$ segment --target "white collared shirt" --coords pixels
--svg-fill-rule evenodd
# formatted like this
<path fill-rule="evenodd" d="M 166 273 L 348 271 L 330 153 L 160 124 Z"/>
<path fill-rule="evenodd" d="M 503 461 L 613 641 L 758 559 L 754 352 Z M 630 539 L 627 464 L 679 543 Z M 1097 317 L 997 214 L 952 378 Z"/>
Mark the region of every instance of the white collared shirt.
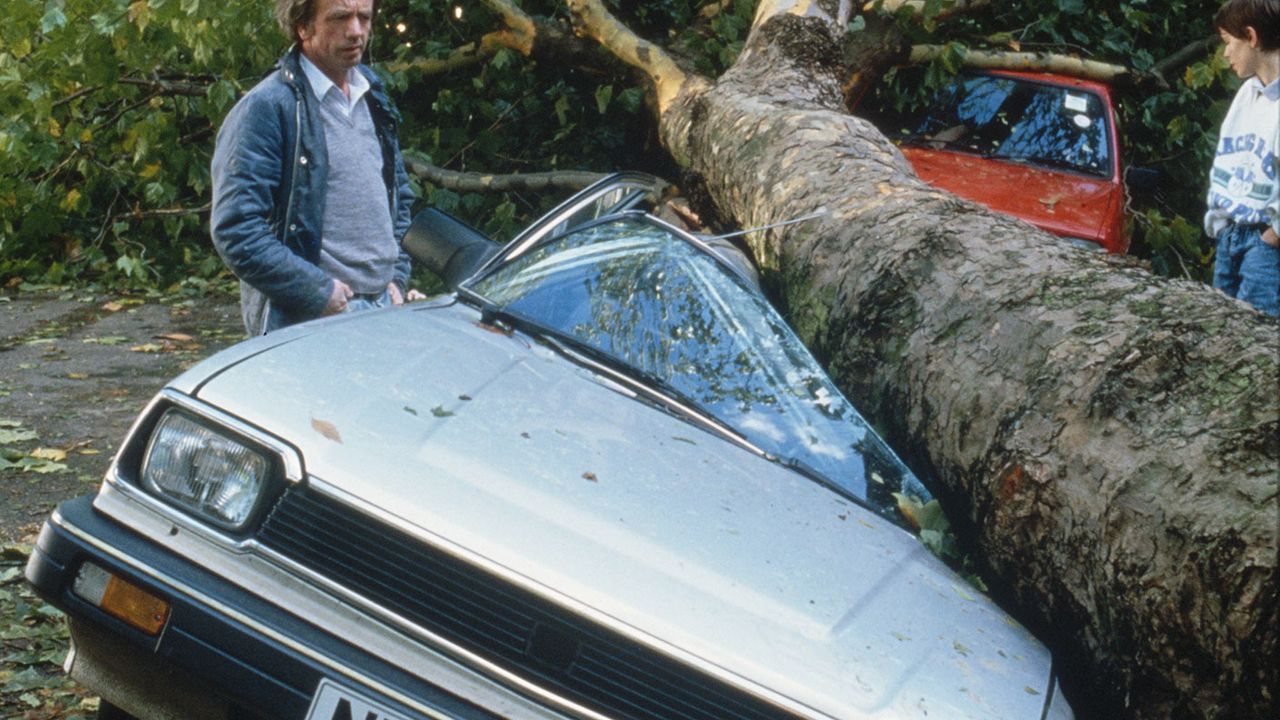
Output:
<path fill-rule="evenodd" d="M 348 94 L 344 94 L 331 79 L 303 54 L 300 54 L 300 64 L 318 101 L 324 103 L 329 96 L 334 95 L 332 101 L 348 116 L 363 96 L 370 88 L 370 82 L 355 67 L 347 71 Z"/>
<path fill-rule="evenodd" d="M 1261 94 L 1269 100 L 1274 101 L 1280 101 L 1280 77 L 1273 79 L 1271 83 L 1263 85 L 1260 79 L 1255 75 L 1251 80 L 1256 84 L 1255 91 Z"/>

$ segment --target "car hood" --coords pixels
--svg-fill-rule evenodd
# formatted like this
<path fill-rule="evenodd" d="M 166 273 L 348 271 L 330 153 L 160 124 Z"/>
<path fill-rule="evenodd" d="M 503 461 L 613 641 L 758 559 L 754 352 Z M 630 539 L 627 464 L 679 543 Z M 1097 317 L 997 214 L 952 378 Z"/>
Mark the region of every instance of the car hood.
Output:
<path fill-rule="evenodd" d="M 920 177 L 930 184 L 1028 222 L 1056 235 L 1074 237 L 1100 242 L 1116 186 L 1107 180 L 1069 172 L 1051 170 L 1030 165 L 984 158 L 975 155 L 908 145 L 900 148 Z"/>
<path fill-rule="evenodd" d="M 208 361 L 180 381 L 208 402 L 270 431 L 300 449 L 308 476 L 348 493 L 548 597 L 618 626 L 658 648 L 749 689 L 838 718 L 1040 718 L 1048 686 L 1051 659 L 1041 645 L 1000 609 L 941 564 L 911 534 L 803 477 L 625 395 L 623 391 L 529 338 L 479 324 L 478 312 L 457 306 L 399 308 L 367 313 L 356 321 L 297 327 L 255 352 L 235 351 L 228 366 Z"/>

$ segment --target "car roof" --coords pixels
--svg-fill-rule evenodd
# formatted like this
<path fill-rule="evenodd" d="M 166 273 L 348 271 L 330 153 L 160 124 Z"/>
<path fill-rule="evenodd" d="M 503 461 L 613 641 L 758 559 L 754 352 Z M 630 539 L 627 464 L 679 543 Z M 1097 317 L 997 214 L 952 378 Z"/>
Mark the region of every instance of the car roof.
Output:
<path fill-rule="evenodd" d="M 1110 99 L 1111 87 L 1105 82 L 1058 73 L 1034 71 L 995 69 L 987 69 L 979 73 L 988 75 L 1006 77 L 1067 87 L 1071 87 L 1090 90 Z"/>

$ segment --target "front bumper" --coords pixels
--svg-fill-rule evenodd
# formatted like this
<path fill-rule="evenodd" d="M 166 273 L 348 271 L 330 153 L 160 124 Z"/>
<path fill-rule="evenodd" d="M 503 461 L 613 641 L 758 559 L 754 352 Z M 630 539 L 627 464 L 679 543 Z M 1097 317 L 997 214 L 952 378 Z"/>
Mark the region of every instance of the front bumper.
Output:
<path fill-rule="evenodd" d="M 416 674 L 395 666 L 344 640 L 342 636 L 287 612 L 117 524 L 94 510 L 90 496 L 63 503 L 46 523 L 26 568 L 26 577 L 40 595 L 72 618 L 73 650 L 67 666 L 108 700 L 142 717 L 208 718 L 255 717 L 303 720 L 322 681 L 335 682 L 373 700 L 409 720 L 490 719 L 500 717 L 432 684 Z M 168 621 L 157 636 L 149 636 L 112 617 L 73 593 L 72 585 L 83 562 L 91 561 L 171 603 Z"/>

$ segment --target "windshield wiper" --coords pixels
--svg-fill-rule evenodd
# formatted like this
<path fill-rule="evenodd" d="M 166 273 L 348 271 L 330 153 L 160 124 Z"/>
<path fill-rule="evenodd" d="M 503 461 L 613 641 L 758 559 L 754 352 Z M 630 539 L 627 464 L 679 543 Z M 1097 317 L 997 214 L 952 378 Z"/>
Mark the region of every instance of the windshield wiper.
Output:
<path fill-rule="evenodd" d="M 806 461 L 796 457 L 782 457 L 767 455 L 766 457 L 776 463 L 798 473 L 815 482 L 836 492 L 842 496 L 864 506 L 868 505 L 866 498 L 860 498 L 847 488 L 831 478 Z"/>
<path fill-rule="evenodd" d="M 1033 154 L 1005 154 L 994 152 L 983 156 L 992 159 L 1001 160 L 1018 163 L 1026 163 L 1046 166 L 1057 169 L 1061 169 L 1078 172 L 1091 172 L 1087 169 L 1071 162 L 1052 156 Z"/>
<path fill-rule="evenodd" d="M 570 360 L 587 366 L 611 380 L 634 392 L 647 403 L 692 423 L 722 437 L 762 457 L 768 457 L 767 453 L 749 441 L 743 434 L 701 408 L 700 404 L 662 379 L 633 367 L 576 339 L 558 335 L 540 338 Z"/>
<path fill-rule="evenodd" d="M 741 433 L 705 410 L 694 400 L 665 380 L 628 364 L 620 359 L 588 344 L 580 339 L 517 314 L 501 309 L 493 303 L 466 289 L 460 289 L 458 295 L 478 307 L 484 324 L 515 329 L 541 342 L 576 364 L 583 365 L 641 397 L 648 404 L 720 436 L 762 457 L 770 457 L 766 452 L 752 443 Z"/>
<path fill-rule="evenodd" d="M 896 505 L 883 505 L 872 500 L 870 496 L 861 497 L 819 470 L 808 462 L 796 457 L 781 457 L 766 455 L 767 459 L 789 469 L 851 501 L 857 505 L 869 510 L 875 514 L 890 521 L 912 533 L 916 532 L 904 518 L 901 510 Z"/>

